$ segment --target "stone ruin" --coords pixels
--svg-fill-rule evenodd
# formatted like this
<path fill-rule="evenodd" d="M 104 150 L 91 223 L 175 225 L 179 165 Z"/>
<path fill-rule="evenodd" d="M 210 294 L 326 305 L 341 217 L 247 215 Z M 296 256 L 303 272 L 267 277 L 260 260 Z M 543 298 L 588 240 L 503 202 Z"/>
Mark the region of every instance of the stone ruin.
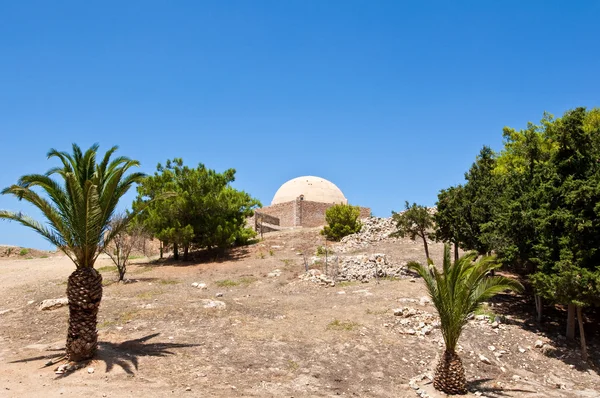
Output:
<path fill-rule="evenodd" d="M 390 235 L 397 230 L 396 226 L 392 218 L 367 217 L 361 220 L 362 224 L 363 224 L 360 232 L 355 234 L 349 235 L 345 237 L 338 243 L 334 245 L 334 251 L 337 253 L 345 253 L 357 250 L 361 250 L 374 243 L 386 240 L 394 241 L 398 239 L 390 237 Z"/>

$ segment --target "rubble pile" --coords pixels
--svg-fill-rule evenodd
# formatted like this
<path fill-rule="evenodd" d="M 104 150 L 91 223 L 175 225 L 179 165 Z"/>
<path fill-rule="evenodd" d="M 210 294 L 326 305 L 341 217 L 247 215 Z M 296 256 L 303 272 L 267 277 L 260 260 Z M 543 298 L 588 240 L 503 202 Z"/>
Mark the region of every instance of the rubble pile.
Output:
<path fill-rule="evenodd" d="M 438 319 L 434 314 L 413 308 L 407 307 L 394 309 L 394 314 L 396 317 L 400 317 L 393 326 L 398 329 L 401 334 L 405 334 L 419 336 L 427 336 L 431 334 L 434 329 L 439 328 L 440 324 Z"/>
<path fill-rule="evenodd" d="M 316 256 L 312 257 L 310 261 L 311 266 L 321 266 L 322 269 L 327 269 L 327 276 L 333 281 L 356 281 L 367 282 L 378 277 L 391 277 L 398 278 L 404 276 L 406 271 L 406 264 L 389 264 L 386 254 L 380 253 L 375 254 L 350 256 L 327 256 L 327 267 L 325 267 L 325 258 Z M 306 278 L 311 279 L 311 277 Z"/>
<path fill-rule="evenodd" d="M 363 224 L 360 232 L 345 237 L 338 243 L 334 247 L 335 252 L 342 253 L 363 249 L 373 243 L 382 241 L 388 239 L 398 239 L 396 238 L 390 238 L 389 235 L 397 230 L 396 226 L 391 217 L 387 218 L 371 217 L 360 220 Z"/>
<path fill-rule="evenodd" d="M 306 281 L 319 284 L 325 286 L 335 286 L 335 281 L 324 273 L 317 269 L 311 269 L 305 273 L 300 275 L 299 277 L 302 281 Z"/>
<path fill-rule="evenodd" d="M 336 269 L 336 279 L 342 281 L 366 281 L 380 277 L 400 277 L 405 275 L 406 268 L 406 264 L 390 264 L 387 259 L 386 255 L 381 253 L 374 253 L 376 254 L 340 257 L 338 265 Z"/>

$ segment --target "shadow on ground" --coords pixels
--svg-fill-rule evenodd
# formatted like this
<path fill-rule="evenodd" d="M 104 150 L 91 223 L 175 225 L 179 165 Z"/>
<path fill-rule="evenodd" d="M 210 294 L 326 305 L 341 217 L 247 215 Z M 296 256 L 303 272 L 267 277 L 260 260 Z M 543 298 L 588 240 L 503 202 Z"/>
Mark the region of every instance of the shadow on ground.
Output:
<path fill-rule="evenodd" d="M 106 342 L 99 342 L 97 354 L 93 360 L 102 361 L 106 364 L 106 373 L 110 372 L 115 366 L 119 366 L 128 374 L 133 375 L 138 369 L 140 357 L 148 356 L 155 357 L 163 357 L 177 354 L 172 350 L 176 349 L 200 346 L 203 344 L 192 344 L 170 343 L 161 342 L 149 343 L 148 341 L 159 335 L 161 333 L 154 333 L 147 336 L 118 343 Z M 12 363 L 20 363 L 41 360 L 45 360 L 49 361 L 44 367 L 55 364 L 53 360 L 59 359 L 64 356 L 64 350 L 59 352 L 47 355 L 32 357 L 9 362 Z M 78 369 L 87 367 L 92 361 L 77 362 L 76 368 Z M 75 373 L 71 371 L 56 376 L 58 378 L 63 378 Z"/>
<path fill-rule="evenodd" d="M 599 315 L 595 309 L 586 309 L 585 315 L 585 333 L 588 352 L 590 357 L 587 362 L 582 361 L 579 340 L 579 334 L 577 330 L 575 340 L 570 341 L 566 339 L 565 334 L 567 312 L 564 306 L 545 303 L 543 313 L 542 322 L 536 322 L 535 305 L 532 295 L 499 294 L 489 301 L 493 304 L 493 312 L 503 318 L 510 315 L 510 320 L 504 319 L 504 321 L 518 326 L 525 330 L 531 331 L 548 340 L 551 344 L 542 348 L 543 355 L 556 358 L 567 364 L 572 365 L 579 371 L 586 371 L 591 370 L 600 375 L 600 359 L 595 356 L 600 335 L 600 331 L 597 327 Z"/>
<path fill-rule="evenodd" d="M 537 391 L 531 390 L 515 389 L 495 387 L 489 383 L 493 383 L 493 379 L 479 379 L 468 382 L 468 387 L 469 391 L 476 391 L 481 392 L 484 396 L 495 397 L 502 397 L 521 396 L 522 393 L 534 393 Z M 511 393 L 519 393 L 518 395 L 514 395 Z"/>

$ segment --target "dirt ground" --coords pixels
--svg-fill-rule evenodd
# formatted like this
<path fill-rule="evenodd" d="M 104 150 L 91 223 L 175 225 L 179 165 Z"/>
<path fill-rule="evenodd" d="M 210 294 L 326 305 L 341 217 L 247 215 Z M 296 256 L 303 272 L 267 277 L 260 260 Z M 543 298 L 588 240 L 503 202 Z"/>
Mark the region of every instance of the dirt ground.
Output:
<path fill-rule="evenodd" d="M 98 358 L 80 369 L 60 376 L 44 364 L 64 348 L 68 311 L 66 307 L 44 312 L 37 308 L 43 299 L 64 297 L 67 277 L 74 267 L 67 258 L 56 254 L 34 259 L 11 257 L 0 259 L 0 397 L 129 397 L 133 396 L 248 397 L 416 397 L 409 380 L 432 372 L 442 349 L 439 328 L 426 335 L 402 333 L 402 317 L 394 316 L 394 308 L 408 307 L 422 313 L 435 313 L 430 304 L 420 298 L 427 296 L 421 281 L 411 277 L 367 283 L 339 283 L 333 288 L 299 280 L 298 276 L 305 271 L 301 251 L 311 255 L 322 240 L 315 229 L 267 234 L 261 243 L 234 251 L 229 258 L 210 262 L 162 262 L 136 259 L 126 274 L 134 283 L 113 283 L 117 275 L 107 258 L 101 258 L 97 266 L 102 271 L 105 285 L 98 326 L 100 343 Z M 499 297 L 490 309 L 502 320 L 496 329 L 487 321 L 472 320 L 459 342 L 472 395 L 496 397 L 600 397 L 600 379 L 596 367 L 598 338 L 591 325 L 588 336 L 591 360 L 583 364 L 576 343 L 567 343 L 559 334 L 559 324 L 551 320 L 538 326 L 533 320 L 533 304 L 523 298 L 507 295 Z M 392 261 L 423 260 L 422 246 L 404 239 L 395 243 L 383 242 L 367 248 L 366 253 L 385 252 Z M 439 396 L 426 378 L 416 383 L 433 397 Z M 434 243 L 431 248 L 435 261 L 440 261 L 442 246 Z M 225 304 L 226 308 L 204 308 L 213 299 Z M 206 290 L 191 286 L 194 282 L 207 284 Z"/>

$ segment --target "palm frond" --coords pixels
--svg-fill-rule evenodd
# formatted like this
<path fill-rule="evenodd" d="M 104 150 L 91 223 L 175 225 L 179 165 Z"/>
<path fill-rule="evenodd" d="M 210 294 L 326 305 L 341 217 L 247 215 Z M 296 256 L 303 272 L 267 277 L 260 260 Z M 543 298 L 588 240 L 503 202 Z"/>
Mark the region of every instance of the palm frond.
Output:
<path fill-rule="evenodd" d="M 488 277 L 490 271 L 500 267 L 494 256 L 485 256 L 475 261 L 477 253 L 467 253 L 452 264 L 449 245 L 445 245 L 444 250 L 443 262 L 441 271 L 432 265 L 427 267 L 415 262 L 408 263 L 407 267 L 416 272 L 423 278 L 433 304 L 437 311 L 440 318 L 441 329 L 447 350 L 454 351 L 463 329 L 467 322 L 469 317 L 482 302 L 505 290 L 510 289 L 518 292 L 522 290 L 522 286 L 518 281 L 500 276 Z"/>
<path fill-rule="evenodd" d="M 143 178 L 143 173 L 126 174 L 131 167 L 139 166 L 139 162 L 121 156 L 110 161 L 117 147 L 110 148 L 104 155 L 100 164 L 96 163 L 98 144 L 94 144 L 84 152 L 74 143 L 72 153 L 62 152 L 52 149 L 48 153 L 48 158 L 58 158 L 63 165 L 51 168 L 46 174 L 32 174 L 21 177 L 17 184 L 3 190 L 1 194 L 11 194 L 32 204 L 41 210 L 48 223 L 48 227 L 20 213 L 1 211 L 0 218 L 17 221 L 35 230 L 62 250 L 79 266 L 87 267 L 93 265 L 107 237 L 108 225 L 120 199 L 132 186 Z M 46 199 L 34 191 L 37 186 L 44 191 L 49 199 Z"/>

